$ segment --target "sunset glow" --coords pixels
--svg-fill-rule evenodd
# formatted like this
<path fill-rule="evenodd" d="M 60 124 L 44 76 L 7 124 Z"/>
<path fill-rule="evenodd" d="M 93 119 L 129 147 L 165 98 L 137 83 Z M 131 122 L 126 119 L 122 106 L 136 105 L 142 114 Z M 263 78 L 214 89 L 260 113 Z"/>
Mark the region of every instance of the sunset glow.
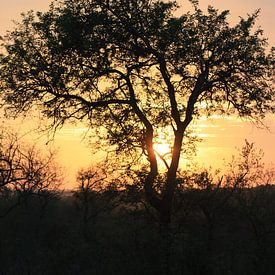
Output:
<path fill-rule="evenodd" d="M 158 140 L 154 145 L 154 150 L 156 151 L 157 155 L 159 155 L 163 157 L 165 157 L 171 153 L 171 146 L 168 142 L 168 140 L 166 140 L 164 136 L 161 136 Z"/>
<path fill-rule="evenodd" d="M 218 115 L 214 115 L 209 118 L 202 116 L 197 124 L 194 128 L 194 135 L 202 138 L 202 142 L 197 144 L 197 155 L 194 159 L 205 166 L 212 166 L 219 167 L 235 153 L 235 148 L 242 146 L 245 138 L 253 142 L 265 152 L 265 159 L 267 163 L 274 163 L 275 155 L 275 120 L 274 115 L 268 116 L 264 123 L 269 127 L 269 131 L 263 129 L 259 129 L 252 124 L 242 121 L 235 116 L 224 118 Z M 62 165 L 64 165 L 67 174 L 66 181 L 67 186 L 71 186 L 77 170 L 82 167 L 87 166 L 94 162 L 90 146 L 85 136 L 86 131 L 82 125 L 65 125 L 65 128 L 57 132 L 54 139 L 50 144 L 59 148 L 59 158 Z M 230 9 L 230 18 L 233 24 L 238 20 L 239 16 L 245 17 L 247 13 L 251 13 L 261 7 L 261 12 L 258 21 L 258 25 L 262 26 L 265 35 L 269 40 L 270 45 L 274 45 L 275 39 L 274 27 L 275 21 L 275 3 L 266 0 L 261 2 L 257 1 L 243 2 L 235 1 L 217 1 L 201 0 L 200 4 L 204 11 L 209 4 L 221 10 L 226 9 Z M 51 1 L 47 0 L 41 2 L 32 0 L 26 1 L 13 0 L 9 1 L 5 0 L 1 1 L 0 18 L 0 35 L 3 35 L 8 30 L 14 27 L 12 20 L 20 20 L 20 13 L 30 10 L 47 10 Z M 154 146 L 156 154 L 163 156 L 168 159 L 171 152 L 171 146 L 172 138 L 161 134 L 160 132 Z M 36 123 L 32 118 L 24 120 L 27 122 L 19 123 L 14 129 L 22 134 L 26 136 L 27 141 L 36 139 L 37 135 L 31 134 L 26 135 L 25 133 L 35 128 Z M 190 8 L 188 1 L 182 0 L 178 2 L 181 6 L 180 11 L 184 11 L 185 7 Z M 13 128 L 14 123 L 6 120 L 5 125 L 11 125 Z M 46 139 L 45 135 L 41 144 L 46 144 Z"/>
<path fill-rule="evenodd" d="M 1 0 L 0 16 L 0 209 L 1 259 L 1 274 L 121 274 L 164 274 L 168 275 L 187 274 L 275 274 L 275 33 L 275 0 L 210 0 Z"/>

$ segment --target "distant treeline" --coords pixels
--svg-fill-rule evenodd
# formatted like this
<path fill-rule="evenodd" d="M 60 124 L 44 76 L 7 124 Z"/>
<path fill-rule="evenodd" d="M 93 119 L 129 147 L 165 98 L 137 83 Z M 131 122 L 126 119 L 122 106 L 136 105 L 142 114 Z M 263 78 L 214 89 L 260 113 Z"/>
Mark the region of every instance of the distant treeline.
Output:
<path fill-rule="evenodd" d="M 144 200 L 144 193 L 137 186 L 129 185 L 122 192 L 111 188 L 96 191 L 89 188 L 81 188 L 69 194 L 56 191 L 43 192 L 43 195 L 31 194 L 23 198 L 18 192 L 1 188 L 0 209 L 2 214 L 12 207 L 12 211 L 0 218 L 0 274 L 105 274 L 213 274 L 250 274 L 274 274 L 275 266 L 275 189 L 273 185 L 266 184 L 255 188 L 239 187 L 214 187 L 178 189 L 174 205 L 173 220 L 165 238 L 154 210 Z"/>
<path fill-rule="evenodd" d="M 274 170 L 266 168 L 262 161 L 263 152 L 247 141 L 237 157 L 233 157 L 225 172 L 191 166 L 189 170 L 178 170 L 171 214 L 171 222 L 164 223 L 160 211 L 151 204 L 146 195 L 146 167 L 136 166 L 136 170 L 128 168 L 120 171 L 110 160 L 79 171 L 76 178 L 76 190 L 68 192 L 61 192 L 62 174 L 55 160 L 56 153 L 51 151 L 44 155 L 34 146 L 23 146 L 15 136 L 6 137 L 2 134 L 0 141 L 0 275 L 38 275 L 42 274 L 103 275 L 153 274 L 162 275 L 246 275 L 273 275 L 275 268 L 275 201 Z M 162 173 L 156 178 L 154 189 L 160 201 L 168 174 Z"/>

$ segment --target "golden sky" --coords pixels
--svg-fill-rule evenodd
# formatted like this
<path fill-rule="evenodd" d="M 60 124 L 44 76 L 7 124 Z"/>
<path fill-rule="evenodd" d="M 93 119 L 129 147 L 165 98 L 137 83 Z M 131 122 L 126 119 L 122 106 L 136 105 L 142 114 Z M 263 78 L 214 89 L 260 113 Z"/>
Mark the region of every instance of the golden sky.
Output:
<path fill-rule="evenodd" d="M 235 147 L 241 147 L 244 143 L 244 139 L 248 139 L 251 142 L 255 142 L 256 146 L 264 150 L 266 163 L 275 162 L 275 115 L 266 118 L 265 123 L 270 127 L 270 131 L 262 130 L 257 128 L 249 123 L 233 118 L 224 119 L 216 117 L 210 120 L 201 120 L 197 126 L 197 132 L 204 140 L 198 146 L 197 160 L 203 165 L 207 166 L 211 165 L 215 167 L 222 165 L 223 159 L 229 160 L 231 155 L 236 153 Z M 83 137 L 84 131 L 81 125 L 76 129 L 71 126 L 66 126 L 63 130 L 57 133 L 54 144 L 60 148 L 59 153 L 59 158 L 61 163 L 67 171 L 67 186 L 71 187 L 74 182 L 74 173 L 81 167 L 89 165 L 93 160 L 91 153 Z M 239 16 L 243 17 L 259 8 L 262 10 L 257 24 L 264 29 L 265 36 L 268 37 L 271 45 L 275 45 L 275 0 L 270 0 L 201 0 L 200 5 L 204 10 L 209 4 L 221 10 L 226 9 L 230 10 L 230 19 L 232 23 L 236 22 Z M 11 29 L 13 25 L 12 20 L 16 20 L 20 19 L 20 13 L 31 9 L 41 11 L 46 10 L 51 1 L 47 0 L 0 0 L 0 35 L 4 34 L 6 30 Z M 20 132 L 23 132 L 26 127 L 19 122 L 13 123 Z M 184 0 L 180 0 L 181 10 L 185 7 L 189 7 L 188 1 Z M 36 134 L 35 141 L 45 145 L 45 139 L 39 139 Z M 27 138 L 34 140 L 33 134 Z M 36 124 L 29 121 L 28 124 Z"/>

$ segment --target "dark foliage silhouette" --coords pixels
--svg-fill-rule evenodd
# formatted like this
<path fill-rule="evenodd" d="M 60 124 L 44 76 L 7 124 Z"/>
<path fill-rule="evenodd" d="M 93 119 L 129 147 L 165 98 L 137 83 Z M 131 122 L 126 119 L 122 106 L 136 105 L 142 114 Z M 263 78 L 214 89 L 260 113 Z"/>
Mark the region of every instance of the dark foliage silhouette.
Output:
<path fill-rule="evenodd" d="M 30 12 L 25 14 L 21 22 L 3 38 L 2 45 L 5 50 L 0 62 L 1 92 L 4 104 L 13 116 L 28 111 L 33 106 L 39 106 L 44 115 L 52 119 L 52 127 L 59 127 L 69 120 L 84 121 L 90 127 L 96 130 L 96 134 L 114 148 L 119 153 L 125 153 L 124 158 L 140 154 L 147 160 L 147 173 L 143 183 L 147 201 L 158 211 L 161 223 L 169 225 L 177 181 L 177 174 L 181 153 L 188 151 L 188 147 L 191 143 L 188 128 L 191 122 L 202 115 L 210 115 L 215 113 L 228 115 L 233 113 L 259 122 L 267 112 L 274 110 L 274 87 L 272 83 L 272 75 L 274 71 L 274 51 L 267 53 L 267 41 L 262 35 L 262 30 L 253 28 L 259 12 L 242 19 L 233 27 L 228 22 L 228 11 L 219 12 L 211 6 L 205 15 L 199 8 L 197 1 L 193 1 L 194 13 L 185 13 L 178 17 L 173 14 L 177 7 L 175 2 L 140 0 L 100 0 L 70 1 L 53 1 L 48 12 L 34 14 Z M 171 134 L 171 153 L 158 157 L 154 147 L 160 132 Z M 165 164 L 166 170 L 163 176 L 162 189 L 155 189 L 156 183 L 160 175 L 159 164 L 162 160 Z"/>
<path fill-rule="evenodd" d="M 41 215 L 43 215 L 49 201 L 61 192 L 59 189 L 62 182 L 62 177 L 60 169 L 55 161 L 56 152 L 50 151 L 46 154 L 42 154 L 33 144 L 32 146 L 24 145 L 18 138 L 16 134 L 12 134 L 6 130 L 1 132 L 0 145 L 0 195 L 2 200 L 6 200 L 0 211 L 0 218 L 8 214 L 17 207 L 23 203 L 27 208 L 30 197 L 37 196 L 40 202 Z M 7 203 L 7 198 L 10 198 L 11 205 Z"/>
<path fill-rule="evenodd" d="M 158 226 L 150 217 L 144 204 L 139 203 L 143 195 L 142 189 L 116 191 L 113 197 L 104 197 L 105 190 L 90 191 L 88 214 L 96 213 L 92 224 L 88 223 L 85 233 L 88 238 L 83 235 L 83 228 L 80 224 L 85 212 L 85 197 L 81 188 L 72 194 L 65 193 L 57 200 L 51 200 L 46 215 L 40 216 L 38 196 L 30 198 L 28 209 L 22 203 L 8 215 L 0 219 L 0 231 L 1 273 L 6 274 L 143 274 L 167 274 L 167 263 L 162 252 L 167 240 L 161 237 Z M 234 158 L 234 169 L 220 175 L 207 170 L 182 173 L 181 182 L 185 181 L 184 188 L 177 188 L 174 205 L 181 205 L 174 213 L 170 229 L 169 274 L 211 274 L 215 275 L 228 274 L 272 275 L 274 271 L 275 235 L 275 200 L 274 177 L 274 171 L 265 171 L 261 161 L 261 156 L 252 144 L 246 143 L 239 158 Z M 246 166 L 249 171 L 246 175 L 245 185 L 240 183 L 237 173 L 244 174 L 242 169 L 237 172 L 236 166 Z M 78 175 L 87 181 L 85 174 L 96 175 L 93 171 L 83 171 Z M 264 177 L 264 181 L 255 182 L 255 176 L 260 172 Z M 248 165 L 247 161 L 252 155 L 256 158 Z M 95 182 L 97 178 L 88 176 L 91 182 Z M 13 199 L 5 196 L 6 202 Z M 104 198 L 108 198 L 108 207 Z"/>

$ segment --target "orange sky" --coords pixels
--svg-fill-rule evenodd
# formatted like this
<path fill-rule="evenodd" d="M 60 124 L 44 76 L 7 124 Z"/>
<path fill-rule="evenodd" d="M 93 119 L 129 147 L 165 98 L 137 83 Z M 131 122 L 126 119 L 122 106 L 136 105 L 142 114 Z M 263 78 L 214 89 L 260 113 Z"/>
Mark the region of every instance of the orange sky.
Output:
<path fill-rule="evenodd" d="M 219 166 L 223 163 L 223 159 L 229 160 L 231 155 L 236 152 L 235 148 L 243 146 L 245 138 L 256 143 L 256 146 L 263 149 L 265 153 L 265 161 L 268 163 L 272 162 L 275 163 L 275 115 L 269 117 L 264 121 L 270 128 L 270 132 L 258 129 L 254 126 L 246 122 L 230 118 L 228 119 L 214 118 L 209 121 L 202 120 L 198 123 L 197 132 L 204 138 L 203 142 L 199 144 L 197 160 L 206 166 Z M 67 186 L 70 187 L 74 184 L 74 173 L 81 167 L 89 165 L 92 161 L 91 153 L 87 145 L 83 139 L 83 132 L 80 125 L 79 129 L 75 129 L 70 126 L 66 126 L 63 130 L 57 133 L 54 144 L 60 148 L 59 157 L 60 161 L 67 171 Z M 275 45 L 275 1 L 273 0 L 207 0 L 200 0 L 201 7 L 206 8 L 209 4 L 220 9 L 229 9 L 231 15 L 230 20 L 235 23 L 239 16 L 246 16 L 247 13 L 251 13 L 261 7 L 261 14 L 258 23 L 264 30 L 266 37 L 268 37 L 271 45 Z M 13 26 L 12 19 L 19 19 L 21 11 L 34 10 L 46 10 L 51 1 L 47 0 L 1 0 L 0 5 L 0 35 Z M 26 126 L 17 121 L 15 128 L 23 132 Z M 179 0 L 182 8 L 189 5 L 186 0 Z M 36 139 L 35 140 L 41 144 L 45 144 L 45 139 Z M 33 134 L 27 140 L 34 139 Z M 29 121 L 28 124 L 36 124 Z"/>

